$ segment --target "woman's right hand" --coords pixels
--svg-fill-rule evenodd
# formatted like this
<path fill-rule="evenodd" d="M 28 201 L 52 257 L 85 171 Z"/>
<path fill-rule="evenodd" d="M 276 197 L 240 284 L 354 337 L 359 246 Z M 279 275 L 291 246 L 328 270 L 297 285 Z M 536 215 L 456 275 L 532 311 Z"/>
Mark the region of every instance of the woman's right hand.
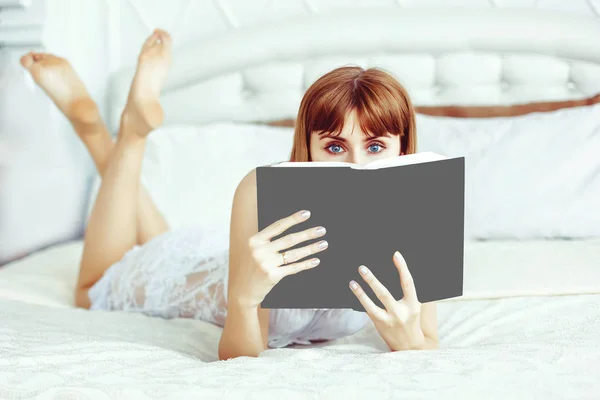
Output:
<path fill-rule="evenodd" d="M 319 258 L 312 257 L 302 261 L 298 261 L 328 248 L 328 243 L 324 240 L 291 250 L 285 251 L 301 243 L 323 236 L 325 232 L 325 227 L 315 227 L 296 233 L 289 234 L 273 241 L 274 237 L 280 235 L 292 227 L 309 219 L 311 213 L 305 210 L 279 220 L 251 237 L 248 244 L 252 260 L 250 268 L 245 271 L 241 286 L 236 296 L 241 303 L 251 307 L 258 307 L 265 297 L 278 282 L 285 277 L 318 266 L 320 262 Z"/>

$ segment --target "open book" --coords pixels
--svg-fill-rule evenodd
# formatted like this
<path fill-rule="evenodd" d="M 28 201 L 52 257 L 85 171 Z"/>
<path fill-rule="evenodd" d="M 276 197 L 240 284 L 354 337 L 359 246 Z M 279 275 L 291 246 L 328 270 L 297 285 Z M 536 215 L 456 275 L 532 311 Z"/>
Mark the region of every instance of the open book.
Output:
<path fill-rule="evenodd" d="M 363 165 L 345 162 L 282 162 L 271 165 L 271 167 L 348 167 L 353 169 L 368 170 L 390 167 L 406 165 L 443 160 L 448 159 L 448 157 L 431 152 L 423 152 L 404 156 L 390 157 L 373 161 Z"/>
<path fill-rule="evenodd" d="M 257 168 L 258 231 L 299 210 L 309 210 L 312 216 L 306 221 L 288 230 L 280 236 L 323 225 L 327 231 L 325 236 L 315 240 L 325 240 L 330 244 L 327 249 L 310 257 L 317 257 L 322 262 L 317 267 L 285 278 L 274 287 L 261 304 L 262 308 L 349 308 L 365 311 L 348 286 L 351 280 L 357 281 L 377 305 L 384 307 L 358 273 L 358 266 L 366 265 L 398 301 L 403 296 L 398 271 L 392 260 L 395 251 L 400 251 L 406 260 L 414 281 L 419 301 L 423 303 L 461 296 L 463 289 L 464 220 L 464 157 L 452 158 L 433 153 L 426 152 L 383 159 L 363 165 L 339 162 L 285 162 Z M 315 241 L 308 241 L 294 247 L 301 247 Z"/>

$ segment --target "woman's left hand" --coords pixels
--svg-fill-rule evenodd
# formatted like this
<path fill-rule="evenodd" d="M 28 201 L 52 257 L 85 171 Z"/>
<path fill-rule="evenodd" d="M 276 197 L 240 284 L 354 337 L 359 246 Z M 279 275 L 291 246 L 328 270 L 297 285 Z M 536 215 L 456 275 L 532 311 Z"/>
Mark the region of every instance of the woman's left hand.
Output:
<path fill-rule="evenodd" d="M 405 260 L 400 253 L 396 252 L 393 258 L 394 262 L 399 272 L 401 285 L 404 297 L 397 302 L 381 282 L 375 277 L 373 273 L 364 266 L 359 267 L 359 272 L 363 279 L 367 283 L 384 306 L 385 310 L 378 307 L 355 281 L 350 282 L 351 289 L 366 311 L 380 335 L 392 351 L 419 349 L 424 347 L 426 340 L 421 325 L 421 304 L 418 300 L 414 283 Z"/>

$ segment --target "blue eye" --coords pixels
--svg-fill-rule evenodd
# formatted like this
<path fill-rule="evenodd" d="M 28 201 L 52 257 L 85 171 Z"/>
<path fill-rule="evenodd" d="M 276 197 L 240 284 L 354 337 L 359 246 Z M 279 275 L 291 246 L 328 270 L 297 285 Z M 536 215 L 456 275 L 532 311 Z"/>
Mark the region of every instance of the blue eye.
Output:
<path fill-rule="evenodd" d="M 333 153 L 338 153 L 342 151 L 342 150 L 341 146 L 337 145 L 332 145 L 327 148 Z"/>
<path fill-rule="evenodd" d="M 382 146 L 378 144 L 374 144 L 370 146 L 369 147 L 369 151 L 372 153 L 377 153 L 381 151 L 382 150 Z"/>

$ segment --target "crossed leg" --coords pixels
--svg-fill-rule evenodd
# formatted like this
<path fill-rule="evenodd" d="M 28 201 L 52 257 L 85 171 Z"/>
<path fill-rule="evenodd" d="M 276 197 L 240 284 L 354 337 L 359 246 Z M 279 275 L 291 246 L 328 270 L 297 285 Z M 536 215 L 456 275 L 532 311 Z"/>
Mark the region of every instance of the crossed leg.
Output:
<path fill-rule="evenodd" d="M 111 265 L 118 261 L 136 244 L 143 244 L 154 237 L 168 230 L 167 224 L 145 189 L 139 183 L 147 135 L 162 123 L 163 112 L 159 102 L 160 91 L 171 63 L 171 39 L 167 32 L 156 30 L 145 42 L 139 55 L 137 70 L 130 91 L 127 104 L 122 114 L 119 132 L 115 144 L 100 116 L 97 106 L 90 97 L 86 89 L 66 60 L 47 54 L 29 53 L 21 58 L 22 65 L 30 71 L 33 77 L 70 121 L 74 129 L 88 150 L 93 159 L 102 181 L 84 236 L 84 246 L 76 292 L 76 306 L 89 308 L 88 291 Z"/>

